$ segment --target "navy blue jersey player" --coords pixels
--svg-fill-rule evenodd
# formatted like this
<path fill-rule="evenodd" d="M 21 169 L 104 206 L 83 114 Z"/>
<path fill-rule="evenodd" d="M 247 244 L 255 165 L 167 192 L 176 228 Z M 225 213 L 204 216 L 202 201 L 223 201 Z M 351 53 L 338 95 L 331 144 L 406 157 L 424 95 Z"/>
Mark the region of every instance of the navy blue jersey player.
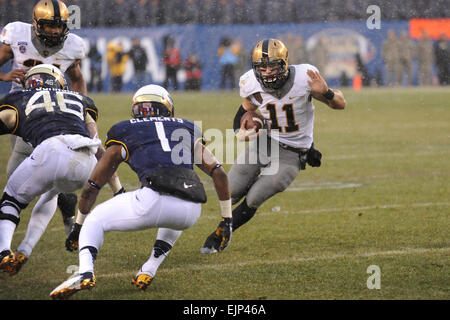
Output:
<path fill-rule="evenodd" d="M 69 251 L 75 249 L 79 239 L 79 271 L 51 292 L 50 296 L 54 299 L 66 299 L 79 290 L 92 288 L 96 282 L 94 274 L 94 261 L 103 242 L 105 231 L 131 231 L 158 227 L 156 240 L 150 257 L 139 269 L 131 282 L 144 291 L 152 281 L 158 268 L 168 254 L 176 241 L 184 230 L 194 225 L 201 213 L 201 203 L 206 202 L 206 194 L 202 184 L 194 169 L 194 164 L 211 176 L 219 199 L 222 217 L 217 237 L 221 239 L 220 251 L 229 244 L 232 227 L 231 222 L 231 202 L 227 174 L 209 150 L 203 145 L 201 130 L 190 121 L 174 117 L 174 105 L 168 92 L 162 87 L 155 85 L 147 85 L 138 90 L 133 98 L 132 119 L 118 123 L 109 130 L 106 142 L 106 152 L 95 168 L 83 190 L 80 200 L 77 221 L 80 221 L 79 216 L 86 217 L 79 234 L 72 233 L 66 244 Z M 121 162 L 126 162 L 137 175 L 142 185 L 141 189 L 121 194 L 97 206 L 90 212 L 99 191 Z"/>
<path fill-rule="evenodd" d="M 202 136 L 201 129 L 192 122 L 184 119 L 171 117 L 150 117 L 148 118 L 136 118 L 118 123 L 111 128 L 107 134 L 106 146 L 117 145 L 122 145 L 125 153 L 125 161 L 138 176 L 142 184 L 146 184 L 146 178 L 151 175 L 154 171 L 166 167 L 170 167 L 185 168 L 193 170 L 194 156 L 193 151 L 196 144 L 202 140 Z"/>
<path fill-rule="evenodd" d="M 13 128 L 4 128 L 2 133 L 8 133 L 19 136 L 34 148 L 47 138 L 58 135 L 77 134 L 86 137 L 90 136 L 86 126 L 86 112 L 95 122 L 97 119 L 97 108 L 91 99 L 76 92 L 60 89 L 39 87 L 31 89 L 16 91 L 9 94 L 0 101 L 0 111 L 11 110 L 15 112 L 16 120 Z"/>
<path fill-rule="evenodd" d="M 92 100 L 78 93 L 65 90 L 66 86 L 63 74 L 56 66 L 42 64 L 32 68 L 27 72 L 25 80 L 25 90 L 11 93 L 0 101 L 0 134 L 13 134 L 21 137 L 34 148 L 30 156 L 21 163 L 9 178 L 0 203 L 0 268 L 13 276 L 28 258 L 55 211 L 57 204 L 57 197 L 59 193 L 73 192 L 82 187 L 87 180 L 97 161 L 95 155 L 101 142 L 97 137 L 97 128 L 95 122 L 97 115 L 97 110 Z M 19 214 L 31 201 L 42 194 L 32 212 L 26 236 L 14 255 L 10 247 L 14 231 L 20 220 Z"/>

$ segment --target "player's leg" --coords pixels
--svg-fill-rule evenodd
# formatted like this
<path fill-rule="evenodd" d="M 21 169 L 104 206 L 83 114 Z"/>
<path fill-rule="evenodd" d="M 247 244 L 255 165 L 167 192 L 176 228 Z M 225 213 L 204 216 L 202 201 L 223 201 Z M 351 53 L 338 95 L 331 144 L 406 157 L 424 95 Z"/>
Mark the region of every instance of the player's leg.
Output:
<path fill-rule="evenodd" d="M 15 138 L 11 140 L 12 151 L 7 166 L 7 177 L 10 177 L 17 167 L 33 152 L 33 148 L 29 145 L 23 141 L 23 139 L 19 137 L 13 136 Z M 74 218 L 77 200 L 77 196 L 71 192 L 66 194 L 61 194 L 58 198 L 58 206 L 61 211 L 65 228 L 66 234 L 70 233 L 71 228 L 74 222 Z"/>
<path fill-rule="evenodd" d="M 75 221 L 75 217 L 77 201 L 77 195 L 74 193 L 60 193 L 57 197 L 57 205 L 61 212 L 65 229 L 66 235 L 70 233 L 72 227 Z"/>
<path fill-rule="evenodd" d="M 54 191 L 48 191 L 40 197 L 32 211 L 25 237 L 17 248 L 14 254 L 14 261 L 11 262 L 11 270 L 10 275 L 13 275 L 19 272 L 22 267 L 27 261 L 32 252 L 33 249 L 44 232 L 48 224 L 56 211 L 57 199 L 57 193 Z"/>
<path fill-rule="evenodd" d="M 33 148 L 29 145 L 23 141 L 22 137 L 11 136 L 11 155 L 8 161 L 7 166 L 7 177 L 9 178 L 18 166 L 33 152 Z"/>
<path fill-rule="evenodd" d="M 85 220 L 81 229 L 79 239 L 79 272 L 76 277 L 72 277 L 55 289 L 51 294 L 52 299 L 65 298 L 82 289 L 90 288 L 95 285 L 94 264 L 98 253 L 102 246 L 105 232 L 112 231 L 133 231 L 156 227 L 170 228 L 181 230 L 191 227 L 196 222 L 200 215 L 201 207 L 200 203 L 193 203 L 169 196 L 161 195 L 149 188 L 142 188 L 135 191 L 121 194 L 95 207 Z M 163 237 L 161 241 L 175 241 L 175 238 Z M 79 284 L 85 282 L 85 286 Z"/>
<path fill-rule="evenodd" d="M 238 203 L 242 198 L 246 196 L 249 190 L 258 178 L 261 171 L 262 165 L 258 163 L 257 152 L 257 142 L 254 140 L 240 153 L 228 173 L 229 184 L 232 202 L 234 204 Z M 215 229 L 207 238 L 199 252 L 209 254 L 218 252 L 221 241 Z M 245 199 L 233 211 L 233 223 L 239 223 L 235 219 L 235 211 L 239 212 L 237 218 L 241 220 L 246 217 L 251 218 L 256 210 L 247 207 Z"/>
<path fill-rule="evenodd" d="M 142 265 L 140 269 L 132 280 L 132 283 L 142 290 L 146 290 L 153 280 L 158 269 L 161 264 L 168 255 L 177 239 L 178 239 L 183 232 L 180 230 L 176 230 L 165 228 L 159 228 L 152 252 L 149 259 Z"/>
<path fill-rule="evenodd" d="M 272 165 L 276 161 L 278 161 L 278 170 L 273 174 L 265 174 L 265 170 L 263 169 L 261 174 L 257 181 L 252 186 L 248 192 L 246 198 L 242 201 L 240 205 L 233 210 L 233 232 L 241 226 L 249 221 L 254 215 L 257 209 L 268 199 L 276 194 L 284 191 L 298 175 L 300 162 L 298 154 L 294 152 L 280 148 L 278 158 L 272 160 Z"/>
<path fill-rule="evenodd" d="M 21 211 L 36 197 L 40 194 L 50 189 L 51 185 L 47 175 L 40 170 L 43 163 L 49 162 L 52 163 L 51 159 L 48 159 L 47 153 L 37 147 L 32 153 L 33 157 L 26 158 L 13 172 L 8 181 L 3 194 L 0 205 L 0 253 L 4 251 L 10 250 L 11 242 L 15 229 L 20 220 L 19 216 Z M 8 261 L 9 268 L 12 263 L 12 261 Z M 5 272 L 13 272 L 9 269 Z"/>
<path fill-rule="evenodd" d="M 261 165 L 258 164 L 257 158 L 252 155 L 256 154 L 256 144 L 250 144 L 241 152 L 239 154 L 235 162 L 231 167 L 228 173 L 229 184 L 231 195 L 233 205 L 237 203 L 245 196 L 252 185 L 257 179 L 261 171 Z"/>

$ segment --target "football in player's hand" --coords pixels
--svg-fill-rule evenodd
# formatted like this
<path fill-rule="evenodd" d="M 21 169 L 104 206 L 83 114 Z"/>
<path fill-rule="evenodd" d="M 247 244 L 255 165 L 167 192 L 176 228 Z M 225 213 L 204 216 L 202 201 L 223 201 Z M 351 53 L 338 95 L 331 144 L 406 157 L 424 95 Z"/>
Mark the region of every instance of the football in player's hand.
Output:
<path fill-rule="evenodd" d="M 241 121 L 241 126 L 242 126 L 244 122 L 244 126 L 246 130 L 250 130 L 255 127 L 256 132 L 264 126 L 264 121 L 265 121 L 264 117 L 260 114 L 256 112 L 252 111 L 248 111 L 242 116 Z"/>

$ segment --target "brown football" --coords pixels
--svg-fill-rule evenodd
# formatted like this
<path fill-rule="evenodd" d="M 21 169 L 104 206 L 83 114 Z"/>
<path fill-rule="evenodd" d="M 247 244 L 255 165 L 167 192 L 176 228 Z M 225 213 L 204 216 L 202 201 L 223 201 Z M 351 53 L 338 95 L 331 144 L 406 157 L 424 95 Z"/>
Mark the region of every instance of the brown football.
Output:
<path fill-rule="evenodd" d="M 263 127 L 265 121 L 264 117 L 260 114 L 253 111 L 249 111 L 244 114 L 241 118 L 241 126 L 244 121 L 245 121 L 245 128 L 248 130 L 252 129 L 252 128 L 256 127 L 256 131 L 257 131 Z"/>

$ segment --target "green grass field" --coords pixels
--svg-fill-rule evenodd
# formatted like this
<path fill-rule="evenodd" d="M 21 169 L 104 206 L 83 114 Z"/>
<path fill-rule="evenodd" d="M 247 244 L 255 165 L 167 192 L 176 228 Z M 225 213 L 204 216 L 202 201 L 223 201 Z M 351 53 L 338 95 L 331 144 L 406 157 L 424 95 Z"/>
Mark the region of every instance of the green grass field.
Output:
<path fill-rule="evenodd" d="M 195 226 L 184 232 L 161 267 L 150 288 L 144 293 L 130 285 L 131 278 L 149 255 L 155 238 L 156 230 L 107 233 L 96 263 L 97 286 L 91 291 L 77 293 L 72 299 L 153 299 L 231 299 L 235 300 L 324 299 L 450 299 L 450 89 L 435 88 L 369 89 L 358 92 L 344 91 L 348 103 L 345 111 L 336 111 L 316 102 L 315 145 L 323 154 L 322 167 L 303 170 L 288 190 L 265 202 L 254 218 L 234 234 L 229 248 L 220 254 L 205 256 L 198 252 L 205 238 L 217 225 L 220 215 L 217 199 L 211 183 L 204 173 L 199 174 L 207 187 L 209 202 L 203 206 L 202 215 Z M 27 263 L 16 277 L 0 274 L 0 300 L 31 299 L 47 299 L 50 292 L 69 276 L 65 268 L 78 264 L 78 254 L 66 252 L 64 246 L 65 236 L 61 215 L 57 212 Z M 240 100 L 238 93 L 173 93 L 177 116 L 202 121 L 203 131 L 216 127 L 223 131 L 230 127 Z M 116 122 L 129 118 L 131 94 L 125 95 L 92 95 L 100 110 L 99 129 L 103 140 L 110 126 Z M 122 164 L 118 173 L 126 189 L 131 190 L 139 187 L 138 179 L 126 164 Z M 381 271 L 381 289 L 367 289 L 367 267 L 377 265 Z M 21 213 L 21 220 L 13 240 L 13 251 L 24 236 L 32 205 Z M 9 137 L 3 135 L 0 139 L 3 151 L 0 156 L 0 172 L 4 172 L 9 155 Z M 110 187 L 104 187 L 97 202 L 103 202 L 111 196 Z M 5 174 L 0 177 L 1 186 L 6 184 Z"/>

